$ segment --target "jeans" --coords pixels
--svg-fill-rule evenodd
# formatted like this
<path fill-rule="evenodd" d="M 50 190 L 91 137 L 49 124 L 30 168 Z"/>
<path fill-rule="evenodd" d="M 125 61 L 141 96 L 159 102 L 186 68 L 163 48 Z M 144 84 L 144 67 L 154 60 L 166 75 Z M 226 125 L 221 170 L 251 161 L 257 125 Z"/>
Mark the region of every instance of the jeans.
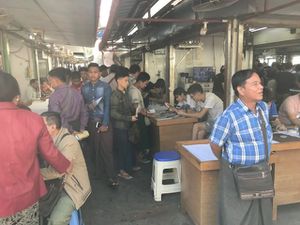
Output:
<path fill-rule="evenodd" d="M 68 225 L 70 221 L 72 212 L 76 209 L 75 206 L 75 205 L 71 198 L 67 195 L 65 191 L 63 191 L 59 200 L 53 210 L 50 216 L 48 223 L 48 225 Z"/>

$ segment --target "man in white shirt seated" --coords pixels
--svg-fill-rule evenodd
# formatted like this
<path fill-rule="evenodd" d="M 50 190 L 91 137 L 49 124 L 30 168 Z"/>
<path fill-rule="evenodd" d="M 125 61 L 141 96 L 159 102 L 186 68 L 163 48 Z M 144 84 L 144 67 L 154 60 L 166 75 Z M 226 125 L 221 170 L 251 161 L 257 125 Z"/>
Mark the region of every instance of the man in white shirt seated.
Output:
<path fill-rule="evenodd" d="M 39 90 L 38 84 L 38 80 L 36 79 L 31 79 L 28 86 L 27 85 L 25 92 L 23 97 L 22 95 L 22 103 L 27 106 L 29 106 L 31 105 L 33 101 L 38 99 L 38 88 Z"/>
<path fill-rule="evenodd" d="M 186 110 L 190 109 L 194 109 L 196 104 L 194 100 L 192 99 L 191 98 L 183 88 L 179 87 L 174 90 L 173 94 L 176 101 L 176 103 L 175 108 L 180 109 L 184 109 Z"/>
<path fill-rule="evenodd" d="M 193 133 L 192 138 L 193 140 L 202 139 L 206 137 L 206 136 L 210 134 L 214 124 L 219 115 L 223 112 L 223 101 L 219 97 L 214 94 L 209 92 L 205 93 L 201 85 L 196 83 L 190 86 L 187 92 L 190 96 L 196 103 L 200 105 L 201 109 L 200 111 L 192 112 L 186 112 L 183 110 L 176 110 L 177 114 L 179 115 L 201 119 L 207 116 L 207 121 L 194 124 L 193 129 Z"/>

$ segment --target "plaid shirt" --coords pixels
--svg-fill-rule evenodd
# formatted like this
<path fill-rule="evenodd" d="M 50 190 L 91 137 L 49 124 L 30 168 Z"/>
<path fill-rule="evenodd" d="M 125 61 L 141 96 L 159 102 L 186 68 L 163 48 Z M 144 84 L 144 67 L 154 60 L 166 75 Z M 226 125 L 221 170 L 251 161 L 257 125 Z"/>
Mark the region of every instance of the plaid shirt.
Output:
<path fill-rule="evenodd" d="M 256 107 L 257 115 L 252 112 L 240 99 L 239 99 L 229 106 L 217 120 L 214 126 L 214 128 L 210 137 L 211 142 L 221 147 L 224 146 L 222 157 L 230 163 L 236 165 L 252 165 L 261 161 L 265 158 L 265 153 L 263 135 L 259 120 L 259 115 L 258 110 L 262 110 L 263 117 L 266 122 L 267 131 L 268 147 L 269 153 L 271 148 L 272 132 L 269 122 L 267 105 L 263 102 L 258 102 Z"/>

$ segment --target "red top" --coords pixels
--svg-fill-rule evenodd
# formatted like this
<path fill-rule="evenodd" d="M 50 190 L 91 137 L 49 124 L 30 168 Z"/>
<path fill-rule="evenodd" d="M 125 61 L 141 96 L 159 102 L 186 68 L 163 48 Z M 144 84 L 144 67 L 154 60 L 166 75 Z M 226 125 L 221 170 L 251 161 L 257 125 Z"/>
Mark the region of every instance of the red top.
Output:
<path fill-rule="evenodd" d="M 37 155 L 39 154 L 52 166 L 61 173 L 65 172 L 71 163 L 54 147 L 52 139 L 47 130 L 42 118 L 38 115 L 29 111 L 18 109 L 13 103 L 7 102 L 0 102 L 0 217 L 7 217 L 25 209 L 37 202 L 40 197 L 46 193 L 46 188 L 40 173 L 40 169 Z"/>

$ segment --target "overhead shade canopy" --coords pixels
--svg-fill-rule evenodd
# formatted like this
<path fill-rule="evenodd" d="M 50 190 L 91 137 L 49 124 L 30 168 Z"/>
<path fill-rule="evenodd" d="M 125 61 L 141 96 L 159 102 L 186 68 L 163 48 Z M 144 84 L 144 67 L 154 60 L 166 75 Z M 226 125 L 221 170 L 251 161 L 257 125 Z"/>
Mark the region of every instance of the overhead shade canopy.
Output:
<path fill-rule="evenodd" d="M 202 25 L 203 21 L 208 20 L 208 32 L 212 31 L 216 32 L 223 31 L 225 27 L 220 25 L 224 19 L 229 19 L 236 17 L 241 21 L 250 26 L 256 26 L 269 25 L 273 27 L 300 27 L 298 23 L 300 13 L 300 0 L 274 0 L 270 1 L 252 0 L 218 0 L 218 2 L 227 1 L 227 4 L 224 3 L 221 8 L 217 7 L 211 10 L 199 11 L 201 3 L 210 2 L 207 0 L 185 0 L 172 8 L 170 7 L 172 2 L 166 7 L 167 9 L 162 9 L 155 17 L 148 20 L 143 17 L 145 13 L 156 1 L 151 1 L 124 0 L 120 1 L 116 0 L 117 4 L 115 5 L 117 13 L 111 14 L 109 29 L 105 31 L 106 36 L 100 45 L 100 49 L 104 48 L 109 45 L 117 44 L 117 40 L 123 39 L 123 43 L 118 45 L 121 47 L 127 45 L 134 46 L 137 42 L 146 45 L 161 47 L 162 43 L 173 43 L 177 40 L 180 41 L 185 38 L 189 38 L 199 36 L 199 32 Z M 138 31 L 128 38 L 128 33 L 136 23 Z"/>
<path fill-rule="evenodd" d="M 5 10 L 12 18 L 11 24 L 27 32 L 35 32 L 42 33 L 45 42 L 66 45 L 93 47 L 95 42 L 98 23 L 99 0 L 61 0 L 57 1 L 45 0 L 0 0 L 0 7 L 5 9 Z"/>

